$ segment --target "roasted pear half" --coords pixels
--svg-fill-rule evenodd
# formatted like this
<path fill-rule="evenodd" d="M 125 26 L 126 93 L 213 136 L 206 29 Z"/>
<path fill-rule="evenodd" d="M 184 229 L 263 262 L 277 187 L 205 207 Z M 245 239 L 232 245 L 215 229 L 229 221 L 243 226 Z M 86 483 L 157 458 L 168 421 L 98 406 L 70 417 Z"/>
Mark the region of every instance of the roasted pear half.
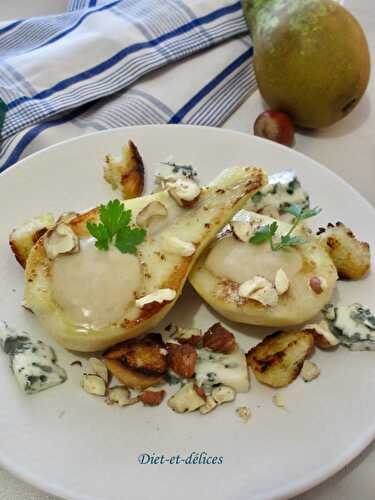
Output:
<path fill-rule="evenodd" d="M 268 241 L 258 245 L 249 243 L 250 237 L 260 226 L 273 223 L 275 219 L 244 210 L 241 210 L 215 240 L 201 255 L 190 274 L 189 280 L 200 296 L 219 313 L 232 321 L 263 326 L 275 326 L 280 327 L 302 323 L 317 314 L 331 298 L 337 278 L 336 268 L 327 252 L 307 228 L 298 226 L 294 234 L 305 240 L 304 244 L 273 252 Z M 278 221 L 278 236 L 285 235 L 290 227 L 286 222 Z"/>
<path fill-rule="evenodd" d="M 108 251 L 98 250 L 87 228 L 87 222 L 98 223 L 100 212 L 99 208 L 61 222 L 36 242 L 27 259 L 26 270 L 25 301 L 51 335 L 65 348 L 88 352 L 104 349 L 129 338 L 134 337 L 157 325 L 174 305 L 181 292 L 192 266 L 204 248 L 251 196 L 267 182 L 266 174 L 262 170 L 249 167 L 236 167 L 225 171 L 209 185 L 200 190 L 195 187 L 184 190 L 184 185 L 172 186 L 170 190 L 126 201 L 125 208 L 132 211 L 132 223 L 147 229 L 146 239 L 138 245 L 136 254 L 122 253 L 114 246 L 110 245 Z"/>

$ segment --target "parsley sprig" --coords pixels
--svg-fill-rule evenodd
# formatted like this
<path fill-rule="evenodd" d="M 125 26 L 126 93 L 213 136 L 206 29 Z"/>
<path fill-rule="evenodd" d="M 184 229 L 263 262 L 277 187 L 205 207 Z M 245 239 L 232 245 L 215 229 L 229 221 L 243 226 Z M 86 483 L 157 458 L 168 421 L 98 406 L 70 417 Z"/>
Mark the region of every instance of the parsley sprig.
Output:
<path fill-rule="evenodd" d="M 132 215 L 131 210 L 125 210 L 124 205 L 117 199 L 108 202 L 108 205 L 101 205 L 99 209 L 99 215 L 100 223 L 96 224 L 91 222 L 87 222 L 87 228 L 89 232 L 96 240 L 95 245 L 99 250 L 106 251 L 109 249 L 109 244 L 114 241 L 114 245 L 123 253 L 129 253 L 134 254 L 137 250 L 136 246 L 144 241 L 146 234 L 146 230 L 130 226 Z"/>
<path fill-rule="evenodd" d="M 286 234 L 281 236 L 279 240 L 275 242 L 274 238 L 278 228 L 278 224 L 276 221 L 270 224 L 261 226 L 249 240 L 249 242 L 258 245 L 269 240 L 272 251 L 276 251 L 289 248 L 290 247 L 306 243 L 306 240 L 298 236 L 292 234 L 301 221 L 315 216 L 321 212 L 321 209 L 317 207 L 312 209 L 303 209 L 300 205 L 294 204 L 284 209 L 284 211 L 294 216 L 293 222 L 289 230 Z"/>

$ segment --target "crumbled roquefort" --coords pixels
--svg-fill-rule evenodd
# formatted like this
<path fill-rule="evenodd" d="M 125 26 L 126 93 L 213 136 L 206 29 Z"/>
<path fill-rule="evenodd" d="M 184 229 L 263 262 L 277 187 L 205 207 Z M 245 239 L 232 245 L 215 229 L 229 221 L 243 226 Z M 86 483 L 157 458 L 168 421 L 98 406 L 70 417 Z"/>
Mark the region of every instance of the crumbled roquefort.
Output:
<path fill-rule="evenodd" d="M 328 323 L 333 334 L 339 339 L 340 343 L 353 350 L 375 350 L 375 317 L 368 308 L 358 303 L 355 303 L 348 306 L 336 306 L 329 304 L 324 308 L 323 313 Z"/>
<path fill-rule="evenodd" d="M 176 374 L 173 370 L 169 369 L 165 375 L 165 379 L 168 384 L 171 385 L 183 384 L 188 382 L 188 379 L 183 378 Z"/>
<path fill-rule="evenodd" d="M 269 184 L 264 187 L 253 196 L 246 206 L 247 209 L 273 217 L 280 218 L 288 222 L 294 217 L 290 214 L 284 213 L 284 209 L 296 203 L 304 208 L 309 208 L 309 196 L 302 188 L 298 179 L 293 171 L 287 170 L 274 174 L 269 177 Z"/>
<path fill-rule="evenodd" d="M 156 171 L 154 183 L 154 192 L 157 192 L 166 189 L 167 182 L 168 183 L 174 182 L 178 179 L 186 179 L 186 178 L 195 180 L 197 183 L 197 171 L 190 165 L 177 164 L 170 158 L 165 161 L 159 162 L 158 167 Z"/>
<path fill-rule="evenodd" d="M 25 332 L 19 333 L 9 327 L 6 322 L 0 320 L 0 345 L 4 352 L 9 355 L 11 368 L 19 385 L 26 393 L 30 394 L 38 392 L 63 383 L 67 378 L 65 370 L 57 364 L 57 360 L 56 355 L 53 349 L 42 341 L 33 339 Z"/>
<path fill-rule="evenodd" d="M 210 394 L 214 385 L 223 384 L 232 388 L 241 393 L 249 391 L 249 378 L 246 358 L 243 352 L 237 347 L 232 353 L 228 354 L 213 352 L 203 348 L 198 350 L 198 358 L 195 373 L 196 382 L 199 387 L 202 387 L 206 394 Z"/>

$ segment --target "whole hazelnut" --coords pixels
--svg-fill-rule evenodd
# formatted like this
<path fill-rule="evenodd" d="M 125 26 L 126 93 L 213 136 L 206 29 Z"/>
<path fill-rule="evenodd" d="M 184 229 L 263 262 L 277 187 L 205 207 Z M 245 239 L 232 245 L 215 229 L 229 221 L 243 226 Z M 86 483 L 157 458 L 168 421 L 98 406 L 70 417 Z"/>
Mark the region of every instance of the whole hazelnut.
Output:
<path fill-rule="evenodd" d="M 291 119 L 285 112 L 268 110 L 258 116 L 254 124 L 254 135 L 274 141 L 287 146 L 291 146 L 294 141 L 294 127 Z"/>
<path fill-rule="evenodd" d="M 321 277 L 313 277 L 309 280 L 309 284 L 312 290 L 317 294 L 321 294 L 327 287 L 327 283 L 325 279 Z"/>

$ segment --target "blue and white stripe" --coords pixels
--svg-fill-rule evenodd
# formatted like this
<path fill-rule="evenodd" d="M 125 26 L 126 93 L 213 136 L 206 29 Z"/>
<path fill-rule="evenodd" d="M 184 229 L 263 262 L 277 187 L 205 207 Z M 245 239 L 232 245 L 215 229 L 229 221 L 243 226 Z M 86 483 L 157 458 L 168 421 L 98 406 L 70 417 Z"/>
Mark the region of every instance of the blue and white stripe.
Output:
<path fill-rule="evenodd" d="M 70 11 L 80 10 L 88 8 L 94 6 L 96 6 L 99 2 L 95 0 L 71 0 L 68 4 L 67 10 Z"/>
<path fill-rule="evenodd" d="M 12 23 L 0 29 L 0 97 L 8 104 L 8 112 L 2 132 L 0 148 L 0 172 L 28 154 L 57 141 L 59 136 L 63 139 L 99 130 L 123 126 L 152 123 L 185 123 L 220 126 L 256 85 L 252 64 L 252 50 L 239 0 L 102 0 L 74 0 L 69 3 L 68 13 Z"/>

